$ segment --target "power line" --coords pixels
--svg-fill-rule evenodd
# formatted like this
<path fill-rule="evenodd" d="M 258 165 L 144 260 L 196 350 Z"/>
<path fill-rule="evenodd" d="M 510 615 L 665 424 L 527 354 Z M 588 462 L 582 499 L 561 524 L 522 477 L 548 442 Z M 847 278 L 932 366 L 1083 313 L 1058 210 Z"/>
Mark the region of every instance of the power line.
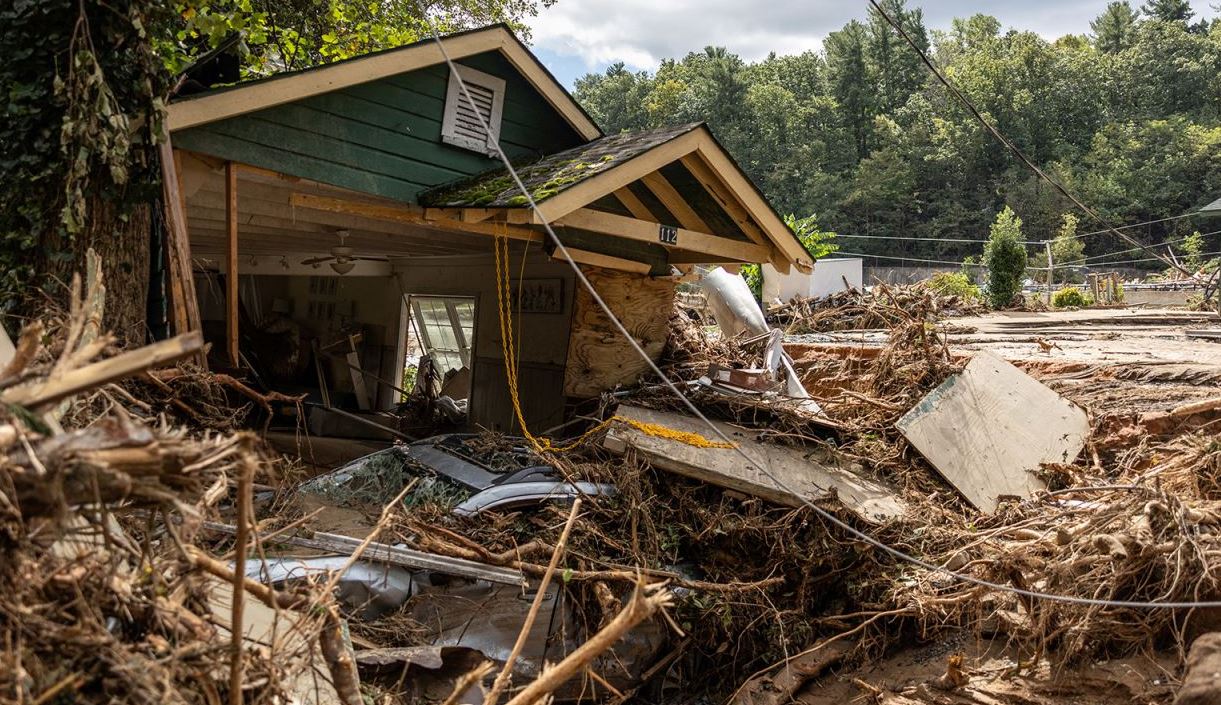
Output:
<path fill-rule="evenodd" d="M 840 255 L 847 255 L 855 257 L 871 258 L 935 264 L 944 264 L 958 266 L 968 266 L 981 267 L 986 266 L 981 263 L 968 263 L 945 260 L 927 259 L 890 255 L 878 255 L 840 251 L 837 251 L 833 254 Z"/>
<path fill-rule="evenodd" d="M 1159 257 L 1146 258 L 1112 262 L 1095 262 L 1094 265 L 1120 265 L 1154 261 L 1164 261 Z M 1215 252 L 1199 253 L 1199 257 L 1209 257 L 1221 255 L 1221 251 Z M 1066 264 L 1061 266 L 1067 268 L 1073 265 Z"/>
<path fill-rule="evenodd" d="M 954 571 L 944 566 L 933 564 L 891 546 L 852 526 L 830 512 L 816 505 L 775 477 L 772 472 L 743 451 L 741 447 L 726 436 L 661 370 L 626 328 L 594 288 L 554 231 L 498 142 L 493 142 L 496 154 L 505 166 L 512 179 L 553 244 L 574 273 L 575 277 L 588 292 L 619 334 L 624 338 L 647 366 L 693 415 L 708 427 L 712 433 L 730 446 L 748 463 L 780 489 L 799 499 L 802 503 L 828 523 L 899 560 L 978 586 L 1031 598 L 1072 604 L 1139 609 L 1180 609 L 1221 607 L 1221 601 L 1203 602 L 1159 602 L 1117 601 L 1040 592 L 989 581 Z M 456 79 L 462 93 L 484 130 L 491 134 L 483 114 L 474 108 L 476 103 L 443 44 L 435 27 L 430 22 L 431 33 L 451 73 Z"/>
<path fill-rule="evenodd" d="M 988 238 L 946 237 L 919 237 L 908 235 L 847 235 L 841 232 L 835 232 L 835 238 L 870 239 L 902 239 L 902 241 L 919 242 L 960 242 L 984 244 L 988 243 Z M 1172 215 L 1168 217 L 1161 217 L 1157 220 L 1149 220 L 1142 222 L 1135 222 L 1131 225 L 1122 225 L 1114 230 L 1130 230 L 1134 227 L 1141 227 L 1147 225 L 1153 225 L 1173 220 L 1180 220 L 1197 214 L 1193 211 L 1179 215 Z M 1086 237 L 1112 231 L 1108 230 L 1096 230 L 1092 232 L 1079 232 L 1069 237 Z M 1023 239 L 1020 244 L 1043 244 L 1042 239 Z M 1167 242 L 1163 242 L 1150 247 L 1158 247 L 1162 244 L 1171 244 Z M 1182 242 L 1186 237 L 1172 242 Z M 1131 252 L 1131 250 L 1122 250 L 1122 252 Z"/>
<path fill-rule="evenodd" d="M 1131 229 L 1139 227 L 1187 218 L 1197 215 L 1197 210 L 1183 214 L 1122 226 L 1111 229 L 1106 229 L 1072 235 L 1075 238 L 1081 238 L 1106 233 L 1110 233 L 1114 230 L 1118 231 Z"/>
<path fill-rule="evenodd" d="M 1125 254 L 1135 252 L 1135 247 L 1130 249 L 1086 257 L 1083 261 L 1088 261 L 1100 258 Z M 1167 241 L 1153 245 L 1152 247 L 1159 247 L 1168 246 L 1181 243 L 1191 238 L 1193 236 L 1187 236 L 1179 239 Z M 1221 233 L 1221 230 L 1200 233 L 1203 238 Z M 1107 264 L 1105 261 L 1099 264 Z"/>
<path fill-rule="evenodd" d="M 1015 155 L 1023 164 L 1052 186 L 1084 213 L 1105 226 L 1105 232 L 1112 233 L 1134 246 L 1149 252 L 1170 266 L 1193 278 L 1194 274 L 1131 237 L 1110 225 L 1095 211 L 1081 201 L 1064 186 L 1045 172 L 1024 154 L 1022 150 L 1013 143 L 991 123 L 983 115 L 965 95 L 947 79 L 901 25 L 881 5 L 877 0 L 869 0 L 870 4 L 905 40 L 925 65 L 944 86 L 967 108 L 977 121 L 987 129 L 992 135 Z"/>
<path fill-rule="evenodd" d="M 848 235 L 836 233 L 835 238 L 867 239 L 886 240 L 896 240 L 922 242 L 942 242 L 963 243 L 986 244 L 987 239 L 946 238 L 934 237 L 899 236 L 883 235 Z M 1044 241 L 1018 241 L 1024 245 L 1042 245 Z"/>

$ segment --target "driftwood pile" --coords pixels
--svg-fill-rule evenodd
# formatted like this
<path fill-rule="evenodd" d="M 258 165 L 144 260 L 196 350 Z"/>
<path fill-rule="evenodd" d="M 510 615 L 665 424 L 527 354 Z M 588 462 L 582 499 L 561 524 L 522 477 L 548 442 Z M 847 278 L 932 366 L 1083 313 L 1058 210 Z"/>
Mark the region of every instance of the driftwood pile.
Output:
<path fill-rule="evenodd" d="M 912 311 L 919 310 L 938 318 L 981 314 L 987 309 L 980 299 L 940 293 L 925 283 L 897 286 L 878 283 L 869 290 L 848 289 L 822 298 L 796 298 L 789 302 L 770 308 L 767 312 L 768 319 L 792 334 L 853 330 L 886 329 L 909 319 Z"/>
<path fill-rule="evenodd" d="M 97 260 L 91 256 L 86 286 L 74 280 L 71 311 L 26 324 L 13 356 L 0 375 L 0 611 L 0 700 L 20 703 L 89 702 L 162 703 L 289 702 L 301 694 L 303 677 L 318 669 L 337 685 L 355 682 L 331 598 L 322 591 L 284 593 L 245 580 L 196 542 L 202 519 L 241 499 L 234 486 L 248 488 L 262 462 L 250 434 L 219 434 L 171 425 L 163 408 L 133 396 L 124 385 L 162 365 L 203 353 L 199 335 L 185 336 L 121 353 L 100 329 L 105 293 Z M 253 643 L 251 623 L 242 621 L 257 601 L 264 610 L 300 615 L 293 622 L 298 637 Z"/>
<path fill-rule="evenodd" d="M 953 297 L 939 297 L 923 287 L 877 288 L 871 296 L 850 292 L 816 306 L 797 301 L 782 312 L 791 332 L 879 326 L 886 330 L 885 344 L 877 347 L 822 345 L 798 346 L 796 366 L 824 413 L 821 418 L 781 401 L 711 393 L 700 387 L 689 388 L 690 395 L 709 416 L 764 430 L 773 442 L 824 445 L 873 469 L 877 475 L 902 487 L 907 503 L 919 512 L 868 532 L 892 546 L 952 573 L 928 570 L 861 547 L 833 526 L 824 529 L 858 550 L 853 556 L 819 546 L 826 565 L 839 565 L 837 599 L 846 617 L 824 616 L 787 635 L 785 665 L 806 647 L 834 651 L 835 662 L 871 659 L 895 645 L 917 643 L 965 629 L 1017 645 L 1023 658 L 1067 667 L 1162 649 L 1182 658 L 1195 634 L 1214 628 L 1211 610 L 1091 604 L 1090 600 L 1139 603 L 1221 601 L 1221 403 L 1209 400 L 1137 419 L 1096 416 L 1084 453 L 1070 463 L 1044 466 L 1040 472 L 1049 489 L 1028 500 L 1004 502 L 992 515 L 975 512 L 911 447 L 894 426 L 897 420 L 966 361 L 952 354 L 934 323 L 952 311 L 964 311 Z M 691 380 L 712 366 L 758 368 L 761 350 L 742 340 L 720 338 L 676 316 L 664 368 L 674 378 Z M 796 583 L 789 577 L 767 594 L 777 609 L 816 609 L 823 615 L 834 614 L 829 605 L 787 601 Z M 629 399 L 635 404 L 682 411 L 664 390 L 646 385 Z M 1063 601 L 1034 598 L 961 580 L 956 574 L 1014 588 L 1063 596 Z M 762 546 L 793 539 L 786 524 L 779 524 L 755 538 Z M 788 669 L 761 670 L 761 677 L 789 682 Z M 702 525 L 708 530 L 725 525 L 719 520 Z M 841 648 L 845 634 L 851 637 L 852 649 Z"/>

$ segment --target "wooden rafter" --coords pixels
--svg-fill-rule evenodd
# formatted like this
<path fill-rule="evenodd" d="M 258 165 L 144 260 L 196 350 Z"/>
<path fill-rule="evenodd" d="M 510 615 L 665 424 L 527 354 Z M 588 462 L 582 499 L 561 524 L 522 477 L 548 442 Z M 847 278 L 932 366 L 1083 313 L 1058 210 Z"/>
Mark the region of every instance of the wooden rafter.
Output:
<path fill-rule="evenodd" d="M 621 188 L 697 149 L 704 136 L 700 130 L 692 130 L 626 161 L 571 186 L 539 203 L 539 212 L 534 215 L 533 223 L 552 222 Z"/>
<path fill-rule="evenodd" d="M 565 246 L 565 249 L 574 262 L 578 263 L 640 274 L 648 274 L 652 269 L 651 264 Z M 553 260 L 564 261 L 562 256 L 558 251 L 551 256 Z"/>
<path fill-rule="evenodd" d="M 292 206 L 317 210 L 355 215 L 394 222 L 406 223 L 445 230 L 493 236 L 504 236 L 514 239 L 535 242 L 542 242 L 543 234 L 528 227 L 505 223 L 471 223 L 442 219 L 427 219 L 423 208 L 405 205 L 385 205 L 300 193 L 292 193 L 289 200 Z"/>
<path fill-rule="evenodd" d="M 667 210 L 671 212 L 682 226 L 687 229 L 711 234 L 712 230 L 660 171 L 656 171 L 642 177 L 641 181 L 658 199 Z"/>
<path fill-rule="evenodd" d="M 614 192 L 615 197 L 632 213 L 632 216 L 640 220 L 649 221 L 655 221 L 658 219 L 628 186 L 619 189 Z"/>
<path fill-rule="evenodd" d="M 767 244 L 767 239 L 740 201 L 723 184 L 699 153 L 698 151 L 680 158 L 682 163 L 726 213 L 750 239 L 758 244 Z"/>
<path fill-rule="evenodd" d="M 607 234 L 626 239 L 663 245 L 672 250 L 683 250 L 709 257 L 714 261 L 766 262 L 770 254 L 770 249 L 750 242 L 733 240 L 682 228 L 672 229 L 672 243 L 661 237 L 662 228 L 659 224 L 590 209 L 580 209 L 561 218 L 557 224 Z"/>
<path fill-rule="evenodd" d="M 786 256 L 771 261 L 780 271 L 787 271 L 789 262 L 793 262 L 801 270 L 810 271 L 813 262 L 809 254 L 799 242 L 757 189 L 741 171 L 709 133 L 705 133 L 698 153 L 724 181 L 726 187 L 739 197 L 747 211 L 768 236 L 768 240 Z"/>

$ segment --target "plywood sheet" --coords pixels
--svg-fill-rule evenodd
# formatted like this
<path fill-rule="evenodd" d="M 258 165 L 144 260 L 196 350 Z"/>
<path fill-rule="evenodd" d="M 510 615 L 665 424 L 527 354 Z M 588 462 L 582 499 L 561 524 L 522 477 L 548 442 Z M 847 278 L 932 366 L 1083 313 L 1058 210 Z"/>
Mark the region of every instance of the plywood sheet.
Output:
<path fill-rule="evenodd" d="M 999 496 L 1029 497 L 1046 486 L 1034 473 L 1042 463 L 1069 463 L 1080 453 L 1089 432 L 1089 421 L 1084 411 L 1006 361 L 987 351 L 978 352 L 961 373 L 950 377 L 899 420 L 895 426 L 930 463 L 974 506 L 989 513 L 996 508 Z"/>
<path fill-rule="evenodd" d="M 788 506 L 803 506 L 803 501 L 824 498 L 833 490 L 844 505 L 863 519 L 878 522 L 901 516 L 906 508 L 892 488 L 865 476 L 863 468 L 822 449 L 802 449 L 759 443 L 759 433 L 714 422 L 750 459 L 750 463 L 735 449 L 697 447 L 681 441 L 648 434 L 625 424 L 614 424 L 602 444 L 612 452 L 624 453 L 631 447 L 655 467 Z M 690 416 L 623 405 L 617 411 L 618 416 L 679 431 L 699 434 L 713 441 L 718 439 L 702 421 Z"/>
<path fill-rule="evenodd" d="M 633 385 L 649 367 L 617 330 L 587 290 L 577 283 L 571 338 L 565 374 L 564 392 L 567 397 L 592 398 L 619 385 Z M 669 330 L 668 323 L 673 307 L 676 285 L 674 281 L 653 279 L 643 275 L 593 267 L 582 267 L 593 287 L 654 362 L 663 350 Z"/>

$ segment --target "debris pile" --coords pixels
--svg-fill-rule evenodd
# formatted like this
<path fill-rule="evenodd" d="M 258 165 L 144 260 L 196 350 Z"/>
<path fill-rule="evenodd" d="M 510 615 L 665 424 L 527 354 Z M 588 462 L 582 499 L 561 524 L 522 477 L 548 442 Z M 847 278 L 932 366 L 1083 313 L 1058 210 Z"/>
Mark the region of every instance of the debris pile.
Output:
<path fill-rule="evenodd" d="M 344 669 L 342 644 L 324 616 L 331 601 L 321 591 L 276 591 L 256 583 L 234 593 L 231 587 L 243 584 L 226 562 L 215 559 L 199 541 L 200 521 L 236 499 L 231 487 L 241 477 L 248 485 L 261 461 L 250 434 L 221 435 L 175 426 L 116 382 L 158 366 L 201 353 L 200 336 L 191 334 L 120 354 L 100 328 L 105 292 L 96 258 L 92 257 L 87 287 L 75 280 L 72 311 L 27 324 L 0 377 L 0 566 L 0 659 L 0 694 L 14 702 L 121 702 L 140 703 L 299 702 L 315 668 L 326 674 L 328 683 Z"/>
<path fill-rule="evenodd" d="M 879 283 L 866 290 L 851 288 L 820 298 L 796 298 L 786 303 L 769 308 L 767 312 L 769 320 L 785 328 L 788 333 L 795 334 L 852 330 L 887 329 L 909 318 L 908 311 L 919 310 L 938 318 L 974 315 L 987 311 L 981 299 L 938 292 L 925 282 L 909 285 L 890 285 Z"/>
<path fill-rule="evenodd" d="M 1138 417 L 1073 404 L 1073 387 L 1043 385 L 1037 365 L 1022 370 L 986 352 L 968 356 L 948 344 L 937 324 L 952 304 L 920 286 L 853 296 L 837 308 L 790 309 L 790 327 L 823 330 L 847 321 L 886 327 L 882 344 L 805 343 L 789 359 L 776 334 L 749 324 L 719 336 L 676 313 L 661 364 L 711 426 L 655 379 L 606 395 L 588 431 L 547 445 L 493 433 L 449 434 L 393 446 L 299 482 L 240 425 L 257 426 L 272 404 L 300 402 L 191 365 L 198 337 L 116 354 L 98 326 L 104 292 L 93 276 L 69 314 L 26 329 L 1 377 L 0 558 L 0 636 L 9 668 L 0 672 L 0 691 L 20 701 L 224 702 L 239 689 L 243 702 L 375 703 L 597 701 L 683 703 L 703 698 L 734 703 L 842 702 L 846 691 L 878 703 L 968 702 L 1052 702 L 1050 679 L 1149 652 L 1178 679 L 1191 639 L 1214 628 L 1212 610 L 1149 608 L 1146 604 L 1220 600 L 1215 556 L 1221 555 L 1221 404 L 1210 398 Z M 923 644 L 919 682 L 858 669 L 888 662 Z M 1174 688 L 1125 691 L 1168 704 Z M 812 681 L 837 695 L 821 701 Z M 788 394 L 797 379 L 808 397 Z"/>

